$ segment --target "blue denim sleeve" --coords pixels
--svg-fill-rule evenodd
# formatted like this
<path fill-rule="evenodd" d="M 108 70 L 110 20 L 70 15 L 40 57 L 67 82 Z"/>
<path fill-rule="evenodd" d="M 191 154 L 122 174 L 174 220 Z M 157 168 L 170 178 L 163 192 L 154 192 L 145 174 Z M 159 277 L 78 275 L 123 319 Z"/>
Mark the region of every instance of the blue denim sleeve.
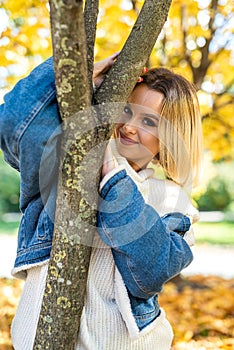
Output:
<path fill-rule="evenodd" d="M 11 91 L 4 97 L 5 103 L 0 106 L 0 147 L 3 151 L 5 160 L 14 168 L 20 171 L 21 179 L 21 190 L 20 203 L 21 209 L 25 208 L 30 200 L 39 194 L 41 189 L 48 187 L 49 183 L 55 176 L 55 170 L 58 166 L 58 141 L 61 133 L 59 112 L 56 97 L 53 62 L 53 58 L 51 57 L 33 70 L 29 76 L 19 81 Z"/>
<path fill-rule="evenodd" d="M 113 256 L 116 264 L 128 289 L 133 296 L 146 299 L 161 291 L 163 284 L 172 277 L 176 275 L 192 261 L 193 256 L 189 246 L 182 237 L 181 234 L 189 229 L 190 225 L 190 221 L 186 216 L 176 213 L 175 220 L 167 220 L 174 215 L 166 215 L 164 219 L 160 217 L 156 211 L 151 206 L 146 204 L 136 185 L 131 178 L 127 175 L 124 169 L 113 176 L 105 185 L 101 191 L 102 200 L 100 202 L 97 218 L 98 222 L 98 232 L 104 242 L 112 248 Z"/>

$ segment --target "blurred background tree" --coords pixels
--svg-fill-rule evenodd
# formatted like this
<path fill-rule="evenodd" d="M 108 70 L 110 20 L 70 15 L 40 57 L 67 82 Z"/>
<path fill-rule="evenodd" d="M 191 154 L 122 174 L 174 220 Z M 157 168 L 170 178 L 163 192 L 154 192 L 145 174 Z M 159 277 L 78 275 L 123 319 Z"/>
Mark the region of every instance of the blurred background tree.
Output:
<path fill-rule="evenodd" d="M 234 183 L 234 176 L 232 171 L 234 155 L 234 106 L 233 102 L 234 88 L 234 18 L 233 14 L 234 6 L 232 0 L 189 0 L 185 2 L 181 0 L 173 0 L 168 20 L 165 25 L 149 60 L 149 66 L 156 66 L 160 65 L 172 67 L 174 71 L 182 74 L 195 84 L 197 88 L 202 114 L 205 146 L 206 152 L 216 165 L 216 170 L 205 163 L 206 181 L 210 180 L 208 187 L 203 186 L 195 196 L 202 210 L 209 210 L 231 208 L 230 201 L 234 200 L 233 187 L 226 184 Z M 1 0 L 0 5 L 0 45 L 1 49 L 0 60 L 0 101 L 4 95 L 19 79 L 27 74 L 30 70 L 52 54 L 49 20 L 49 8 L 47 0 Z M 143 3 L 143 0 L 100 0 L 100 5 L 95 52 L 95 59 L 99 60 L 121 49 L 140 10 Z M 226 172 L 221 176 L 216 172 L 225 167 Z M 1 188 L 10 187 L 0 183 Z M 1 174 L 4 166 L 1 164 Z M 228 174 L 228 179 L 224 178 Z M 217 193 L 222 193 L 221 197 Z"/>

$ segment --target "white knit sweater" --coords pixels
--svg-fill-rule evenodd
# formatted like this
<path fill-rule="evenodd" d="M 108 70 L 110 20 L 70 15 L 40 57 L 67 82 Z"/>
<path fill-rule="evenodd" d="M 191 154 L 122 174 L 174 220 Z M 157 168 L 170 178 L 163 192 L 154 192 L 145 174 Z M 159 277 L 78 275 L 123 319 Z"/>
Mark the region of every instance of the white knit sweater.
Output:
<path fill-rule="evenodd" d="M 91 257 L 87 286 L 86 302 L 83 310 L 78 343 L 77 350 L 146 350 L 150 349 L 159 350 L 166 350 L 170 349 L 173 333 L 170 325 L 166 318 L 163 309 L 160 316 L 153 322 L 141 331 L 139 331 L 131 311 L 130 303 L 127 291 L 121 276 L 114 262 L 111 249 L 102 242 L 98 235 L 96 235 Z M 183 189 L 171 181 L 154 179 L 154 169 L 146 169 L 137 173 L 129 165 L 125 158 L 121 157 L 117 151 L 115 141 L 111 139 L 110 144 L 116 168 L 106 175 L 101 184 L 101 188 L 112 175 L 124 167 L 130 177 L 131 176 L 147 203 L 154 207 L 161 216 L 169 212 L 180 212 L 189 216 L 194 223 L 198 218 L 198 212 L 192 205 L 187 195 Z M 185 238 L 189 244 L 193 244 L 193 231 L 191 230 L 187 233 Z"/>
<path fill-rule="evenodd" d="M 173 332 L 163 310 L 159 317 L 141 331 L 139 331 L 132 313 L 127 291 L 121 276 L 114 262 L 111 249 L 102 242 L 97 233 L 94 238 L 94 246 L 92 251 L 87 284 L 87 290 L 85 304 L 82 314 L 80 328 L 76 350 L 169 350 L 173 337 Z M 110 144 L 116 168 L 104 177 L 101 184 L 102 187 L 112 175 L 121 169 L 125 168 L 128 174 L 135 182 L 147 203 L 154 207 L 161 216 L 169 212 L 180 212 L 189 216 L 193 222 L 198 221 L 198 212 L 192 205 L 185 191 L 179 186 L 168 180 L 159 180 L 153 177 L 154 173 L 153 169 L 146 169 L 137 173 L 131 168 L 126 160 L 118 154 L 114 140 L 111 140 Z M 44 266 L 33 267 L 29 270 L 19 307 L 12 326 L 12 339 L 15 350 L 32 350 L 45 284 L 48 261 Z M 189 244 L 193 244 L 193 232 L 191 228 L 184 238 Z"/>

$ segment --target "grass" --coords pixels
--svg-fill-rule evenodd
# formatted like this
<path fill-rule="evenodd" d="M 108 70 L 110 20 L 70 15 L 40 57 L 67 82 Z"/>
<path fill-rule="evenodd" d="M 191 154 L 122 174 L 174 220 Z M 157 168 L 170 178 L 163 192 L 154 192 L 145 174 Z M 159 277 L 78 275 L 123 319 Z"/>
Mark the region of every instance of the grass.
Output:
<path fill-rule="evenodd" d="M 18 229 L 19 225 L 19 221 L 15 221 L 9 222 L 1 221 L 0 219 L 0 234 L 7 234 L 12 235 L 17 234 Z"/>
<path fill-rule="evenodd" d="M 210 244 L 229 245 L 234 246 L 234 222 L 224 221 L 220 222 L 201 222 L 194 225 L 194 229 L 196 241 L 196 243 L 206 243 Z"/>
<path fill-rule="evenodd" d="M 196 241 L 197 244 L 201 243 L 214 244 L 225 245 L 229 245 L 234 246 L 234 222 L 224 221 L 220 222 L 200 222 L 194 225 L 194 229 Z M 17 234 L 18 227 L 19 225 L 19 221 L 10 222 L 0 221 L 0 234 L 7 234 L 12 235 Z"/>

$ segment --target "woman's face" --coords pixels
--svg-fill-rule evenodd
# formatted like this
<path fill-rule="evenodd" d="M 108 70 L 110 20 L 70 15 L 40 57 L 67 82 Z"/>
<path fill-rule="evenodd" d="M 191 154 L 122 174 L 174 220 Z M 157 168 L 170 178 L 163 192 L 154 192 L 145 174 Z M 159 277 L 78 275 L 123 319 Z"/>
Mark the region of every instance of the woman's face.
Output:
<path fill-rule="evenodd" d="M 142 83 L 135 88 L 131 94 L 125 107 L 119 123 L 118 123 L 116 127 L 117 147 L 120 154 L 126 158 L 135 171 L 145 168 L 147 165 L 159 151 L 158 129 L 158 125 L 164 97 L 162 93 L 149 89 L 146 85 Z"/>

